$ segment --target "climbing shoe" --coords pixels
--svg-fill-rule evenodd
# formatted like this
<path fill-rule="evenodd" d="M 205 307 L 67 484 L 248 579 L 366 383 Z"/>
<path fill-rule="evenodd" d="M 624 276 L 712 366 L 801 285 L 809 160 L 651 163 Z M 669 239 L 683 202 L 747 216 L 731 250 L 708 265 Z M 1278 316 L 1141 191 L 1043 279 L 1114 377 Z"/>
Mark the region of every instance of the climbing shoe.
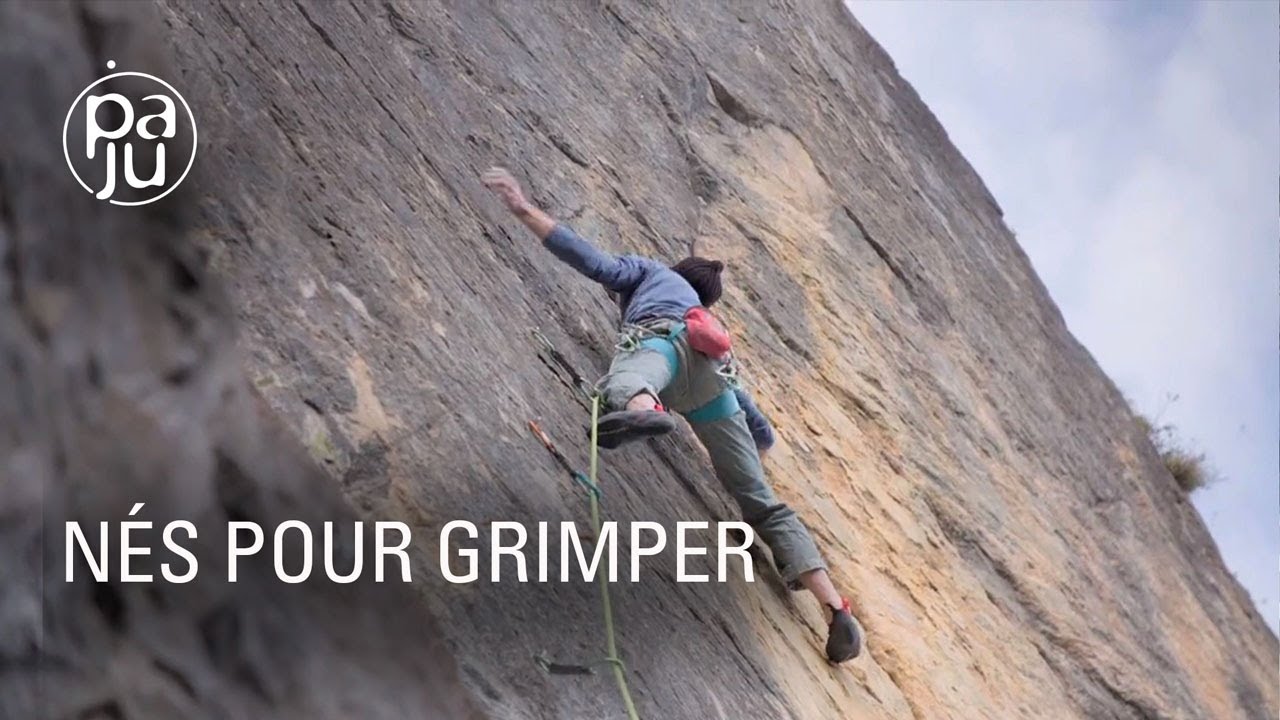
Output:
<path fill-rule="evenodd" d="M 607 413 L 598 419 L 598 443 L 601 448 L 613 449 L 626 443 L 645 438 L 665 434 L 676 429 L 676 422 L 669 414 L 660 410 L 623 410 Z"/>
<path fill-rule="evenodd" d="M 857 657 L 861 653 L 863 642 L 863 631 L 856 618 L 852 615 L 848 599 L 844 599 L 841 608 L 832 608 L 833 616 L 829 626 L 829 633 L 825 651 L 829 662 L 836 664 L 844 662 Z"/>

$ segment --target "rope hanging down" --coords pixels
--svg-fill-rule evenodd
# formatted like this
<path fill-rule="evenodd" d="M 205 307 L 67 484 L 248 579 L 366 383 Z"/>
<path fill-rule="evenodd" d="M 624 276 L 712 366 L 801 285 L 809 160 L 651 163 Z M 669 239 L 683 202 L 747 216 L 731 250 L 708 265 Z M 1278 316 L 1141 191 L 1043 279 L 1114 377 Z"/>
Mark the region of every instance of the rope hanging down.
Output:
<path fill-rule="evenodd" d="M 605 660 L 612 665 L 616 681 L 630 720 L 638 720 L 638 715 L 631 697 L 625 673 L 625 666 L 618 656 L 616 637 L 613 620 L 608 581 L 608 559 L 606 554 L 602 562 L 601 571 L 598 575 L 603 613 L 607 655 Z M 597 394 L 592 400 L 591 446 L 590 457 L 590 481 L 595 491 L 589 494 L 594 536 L 599 543 L 601 533 L 600 498 L 598 479 L 598 429 L 597 424 L 600 400 Z"/>
<path fill-rule="evenodd" d="M 574 385 L 591 399 L 591 414 L 589 476 L 577 471 L 536 422 L 529 421 L 530 430 L 547 448 L 571 477 L 588 490 L 592 531 L 597 544 L 600 540 L 602 522 L 600 506 L 601 496 L 598 472 L 598 423 L 600 399 L 589 387 L 583 377 L 551 343 L 542 333 L 534 329 L 534 334 L 554 362 L 570 374 Z M 619 656 L 608 581 L 608 555 L 602 554 L 601 565 L 597 574 L 601 600 L 606 649 L 606 657 L 601 661 L 611 665 L 629 720 L 639 720 L 627 681 L 625 665 Z M 556 674 L 593 674 L 588 666 L 553 663 L 540 654 L 534 660 L 548 672 Z"/>

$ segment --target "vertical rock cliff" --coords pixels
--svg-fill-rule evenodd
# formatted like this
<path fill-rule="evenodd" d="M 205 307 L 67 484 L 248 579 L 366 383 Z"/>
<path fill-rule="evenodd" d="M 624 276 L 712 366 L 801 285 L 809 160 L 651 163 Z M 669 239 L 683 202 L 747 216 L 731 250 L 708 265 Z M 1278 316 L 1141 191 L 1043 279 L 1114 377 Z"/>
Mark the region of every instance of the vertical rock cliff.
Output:
<path fill-rule="evenodd" d="M 614 586 L 622 658 L 644 718 L 1255 718 L 1276 716 L 1278 647 L 1112 384 L 1069 332 L 985 187 L 881 49 L 835 0 L 765 3 L 165 2 L 154 35 L 200 124 L 200 154 L 180 226 L 140 231 L 152 240 L 122 254 L 156 266 L 134 279 L 97 284 L 93 253 L 65 274 L 78 302 L 120 311 L 57 330 L 74 345 L 110 322 L 168 334 L 159 268 L 172 267 L 165 232 L 200 249 L 213 286 L 222 283 L 239 322 L 234 342 L 220 305 L 190 311 L 218 327 L 189 351 L 217 377 L 162 401 L 206 461 L 234 439 L 247 485 L 325 499 L 335 487 L 363 518 L 403 520 L 416 528 L 414 588 L 366 588 L 358 607 L 397 609 L 371 621 L 352 655 L 376 663 L 326 681 L 304 673 L 267 708 L 340 718 L 343 688 L 384 679 L 355 693 L 388 716 L 458 716 L 465 695 L 485 718 L 620 717 L 622 710 L 610 675 L 548 675 L 534 657 L 592 663 L 602 655 L 596 588 L 578 583 L 449 585 L 436 568 L 438 528 L 451 519 L 586 521 L 584 499 L 525 426 L 537 418 L 575 462 L 585 462 L 585 410 L 555 368 L 541 361 L 530 329 L 539 328 L 589 377 L 606 369 L 617 312 L 601 291 L 553 259 L 487 195 L 475 178 L 490 163 L 510 165 L 541 205 L 608 249 L 678 260 L 691 242 L 728 265 L 724 306 L 753 392 L 781 435 L 766 467 L 780 495 L 806 518 L 868 631 L 870 654 L 843 668 L 824 664 L 820 613 L 762 567 L 755 583 L 676 584 L 671 565 L 645 566 L 640 583 Z M 11 376 L 48 421 L 16 436 L 23 448 L 57 439 L 64 457 L 119 450 L 141 432 L 124 423 L 92 447 L 55 429 L 82 417 L 68 402 L 96 393 L 38 365 L 55 354 L 31 323 L 62 306 L 30 291 L 31 257 L 65 257 L 31 239 L 55 218 L 47 204 L 18 213 L 21 178 L 4 174 L 7 321 L 30 356 Z M 734 512 L 689 431 L 604 456 L 606 514 L 620 522 L 734 519 Z M 104 222 L 81 194 L 64 232 L 82 243 L 135 233 Z M 230 411 L 215 402 L 241 356 L 252 386 Z M 123 19 L 68 10 L 98 48 Z M 433 691 L 416 707 L 396 671 L 403 658 Z M 57 84 L 48 103 L 65 106 L 101 63 Z M 129 356 L 138 371 L 164 378 L 164 356 Z M 155 457 L 178 464 L 191 449 L 156 441 Z M 177 481 L 176 465 L 151 465 L 158 488 Z M 68 488 L 89 480 L 43 459 Z M 144 290 L 155 292 L 120 310 L 110 303 Z M 43 182 L 68 187 L 52 166 Z M 226 697 L 253 691 L 230 682 Z M 280 422 L 280 438 L 258 431 Z"/>

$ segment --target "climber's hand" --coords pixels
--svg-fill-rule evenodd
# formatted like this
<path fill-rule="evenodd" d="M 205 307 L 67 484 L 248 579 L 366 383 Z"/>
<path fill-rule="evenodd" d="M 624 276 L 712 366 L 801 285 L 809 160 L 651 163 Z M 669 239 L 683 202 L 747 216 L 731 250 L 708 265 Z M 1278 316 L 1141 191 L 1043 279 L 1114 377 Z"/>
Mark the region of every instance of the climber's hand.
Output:
<path fill-rule="evenodd" d="M 539 209 L 526 199 L 518 182 L 509 171 L 501 167 L 493 167 L 483 173 L 481 177 L 482 183 L 499 197 L 507 208 L 511 212 L 527 227 L 541 239 L 547 238 L 557 225 L 557 220 Z"/>
<path fill-rule="evenodd" d="M 527 212 L 530 206 L 523 193 L 518 181 L 505 168 L 493 167 L 482 174 L 481 179 L 483 184 L 500 198 L 509 211 L 518 215 Z"/>

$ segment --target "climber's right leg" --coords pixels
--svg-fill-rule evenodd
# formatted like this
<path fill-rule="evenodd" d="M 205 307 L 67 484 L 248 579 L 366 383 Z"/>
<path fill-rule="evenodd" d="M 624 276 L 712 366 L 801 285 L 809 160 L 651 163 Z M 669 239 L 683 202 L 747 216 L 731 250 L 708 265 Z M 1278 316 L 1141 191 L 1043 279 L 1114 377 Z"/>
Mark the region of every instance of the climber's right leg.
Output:
<path fill-rule="evenodd" d="M 603 397 L 608 412 L 598 420 L 598 442 L 600 447 L 611 449 L 632 441 L 672 432 L 677 427 L 674 418 L 663 409 L 657 398 L 672 380 L 678 361 L 673 351 L 669 351 L 662 344 L 671 345 L 665 338 L 653 338 L 637 345 L 634 349 L 622 350 L 614 357 L 609 372 L 597 384 L 597 390 Z"/>
<path fill-rule="evenodd" d="M 742 411 L 738 411 L 726 417 L 705 422 L 691 420 L 690 425 L 708 452 L 716 476 L 738 505 L 743 519 L 751 525 L 759 537 L 769 546 L 774 558 L 774 564 L 790 589 L 801 589 L 800 577 L 812 571 L 826 569 L 826 565 L 812 537 L 793 509 L 779 499 L 767 482 L 759 455 Z"/>

